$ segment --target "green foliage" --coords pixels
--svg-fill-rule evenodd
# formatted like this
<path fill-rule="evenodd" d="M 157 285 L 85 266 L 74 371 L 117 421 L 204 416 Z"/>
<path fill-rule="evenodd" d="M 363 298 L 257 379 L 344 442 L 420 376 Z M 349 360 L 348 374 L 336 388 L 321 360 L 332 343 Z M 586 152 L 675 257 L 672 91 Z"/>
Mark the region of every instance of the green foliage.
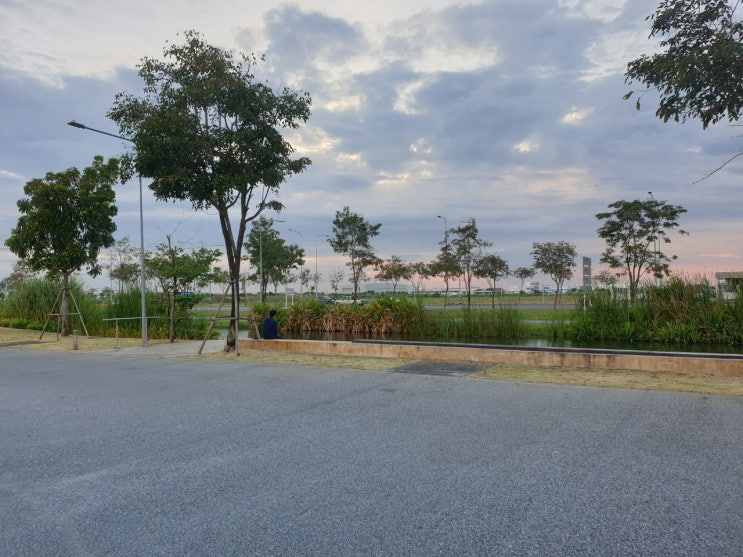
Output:
<path fill-rule="evenodd" d="M 59 313 L 59 296 L 61 286 L 59 282 L 47 279 L 34 279 L 24 283 L 11 293 L 2 308 L 4 318 L 9 319 L 12 327 L 21 328 L 35 328 L 40 330 L 51 313 Z M 84 291 L 81 284 L 73 279 L 70 283 L 70 289 L 90 334 L 101 330 L 104 311 L 94 296 Z M 51 331 L 57 331 L 57 318 L 52 315 L 47 328 Z M 82 330 L 80 316 L 71 316 L 74 327 Z M 71 303 L 71 311 L 75 312 L 74 305 Z"/>
<path fill-rule="evenodd" d="M 336 253 L 344 255 L 349 258 L 348 266 L 351 272 L 351 278 L 354 290 L 352 295 L 355 301 L 357 297 L 359 284 L 363 276 L 363 267 L 379 264 L 380 261 L 371 245 L 371 239 L 379 234 L 380 224 L 372 224 L 360 214 L 351 212 L 349 206 L 345 206 L 342 211 L 337 211 L 333 223 L 333 236 L 327 240 Z"/>
<path fill-rule="evenodd" d="M 445 304 L 448 297 L 450 284 L 450 280 L 460 275 L 462 271 L 452 245 L 449 240 L 450 230 L 445 227 L 444 240 L 440 243 L 441 248 L 436 258 L 430 265 L 428 270 L 428 274 L 433 277 L 440 277 L 444 280 L 445 286 L 445 291 L 444 296 Z M 445 218 L 440 216 L 439 218 Z"/>
<path fill-rule="evenodd" d="M 636 81 L 660 92 L 660 103 L 655 115 L 664 120 L 684 121 L 688 118 L 698 118 L 704 127 L 727 118 L 729 122 L 737 121 L 743 109 L 743 51 L 743 23 L 734 19 L 734 12 L 738 5 L 724 0 L 663 0 L 649 18 L 652 22 L 650 37 L 662 37 L 659 52 L 651 56 L 643 55 L 628 64 L 626 75 L 628 84 Z M 632 90 L 624 98 L 634 95 Z"/>
<path fill-rule="evenodd" d="M 423 311 L 421 306 L 407 299 L 397 299 L 390 297 L 379 297 L 373 301 L 368 309 L 374 323 L 374 333 L 381 334 L 405 333 L 416 327 L 416 324 L 421 320 Z"/>
<path fill-rule="evenodd" d="M 592 292 L 587 308 L 578 308 L 571 319 L 571 328 L 575 339 L 583 341 L 610 340 L 632 340 L 632 327 L 627 328 L 626 324 L 630 324 L 630 305 L 626 299 L 619 299 L 613 296 L 609 292 L 601 290 Z"/>
<path fill-rule="evenodd" d="M 529 278 L 533 278 L 536 273 L 535 269 L 528 267 L 518 267 L 511 273 L 513 277 L 519 278 L 521 282 L 519 290 L 520 293 L 524 291 L 524 281 Z"/>
<path fill-rule="evenodd" d="M 186 31 L 184 44 L 167 44 L 163 52 L 163 60 L 144 58 L 139 65 L 139 75 L 144 82 L 144 95 L 140 97 L 125 93 L 118 94 L 108 116 L 118 124 L 121 134 L 132 139 L 136 149 L 136 170 L 143 176 L 151 178 L 150 186 L 157 200 L 189 201 L 196 210 L 212 209 L 217 213 L 225 243 L 225 251 L 231 280 L 235 285 L 239 279 L 243 244 L 248 224 L 266 209 L 279 211 L 283 206 L 278 199 L 279 188 L 288 177 L 302 172 L 312 162 L 306 157 L 293 157 L 294 148 L 282 135 L 286 129 L 296 129 L 309 118 L 311 101 L 309 94 L 285 88 L 278 94 L 262 81 L 255 79 L 252 70 L 259 60 L 251 54 L 244 54 L 237 60 L 231 52 L 209 45 L 196 31 Z M 237 315 L 237 301 L 233 290 L 231 316 Z"/>
<path fill-rule="evenodd" d="M 389 259 L 379 264 L 379 271 L 375 278 L 379 281 L 393 283 L 393 294 L 395 294 L 398 283 L 403 280 L 410 280 L 413 275 L 413 271 L 411 265 L 402 260 L 399 256 L 392 255 Z"/>
<path fill-rule="evenodd" d="M 171 237 L 167 236 L 168 245 L 161 244 L 157 246 L 155 253 L 146 254 L 146 265 L 147 273 L 158 280 L 163 294 L 168 303 L 167 312 L 170 322 L 170 330 L 169 337 L 172 342 L 177 337 L 176 326 L 176 317 L 179 316 L 181 320 L 186 319 L 188 312 L 198 299 L 187 288 L 194 286 L 205 286 L 211 278 L 211 266 L 221 255 L 221 251 L 202 248 L 188 252 L 181 248 L 172 246 Z M 182 294 L 188 294 L 185 298 Z"/>
<path fill-rule="evenodd" d="M 418 326 L 422 318 L 423 310 L 418 304 L 404 299 L 400 300 L 386 297 L 376 298 L 368 307 L 354 304 L 330 306 L 313 300 L 306 300 L 292 306 L 282 325 L 283 329 L 291 331 L 343 332 L 361 334 L 397 334 L 410 332 Z"/>
<path fill-rule="evenodd" d="M 20 215 L 18 222 L 5 243 L 15 255 L 26 261 L 33 271 L 46 271 L 52 275 L 68 276 L 86 266 L 93 277 L 101 272 L 97 260 L 100 250 L 114 243 L 113 233 L 116 228 L 112 218 L 117 214 L 114 189 L 119 173 L 119 161 L 113 157 L 105 164 L 102 156 L 95 156 L 93 164 L 81 172 L 75 168 L 56 173 L 49 172 L 44 179 L 35 179 L 28 182 L 23 189 L 27 197 L 16 202 Z"/>
<path fill-rule="evenodd" d="M 562 291 L 562 286 L 565 280 L 572 278 L 574 272 L 576 252 L 575 246 L 565 241 L 555 242 L 533 243 L 533 249 L 531 253 L 534 258 L 534 268 L 539 270 L 552 278 L 556 285 L 556 290 L 554 302 L 554 308 L 556 306 Z"/>
<path fill-rule="evenodd" d="M 271 309 L 277 309 L 279 308 L 274 308 L 268 303 L 256 303 L 252 305 L 252 311 L 256 318 L 263 318 L 268 316 Z"/>
<path fill-rule="evenodd" d="M 304 250 L 296 244 L 289 244 L 279 236 L 279 232 L 273 228 L 273 220 L 262 216 L 254 222 L 248 235 L 244 247 L 253 272 L 246 277 L 249 281 L 259 283 L 262 298 L 265 299 L 268 284 L 282 284 L 289 281 L 290 274 L 292 270 L 304 265 Z"/>
<path fill-rule="evenodd" d="M 475 276 L 486 279 L 491 290 L 491 307 L 495 310 L 495 302 L 496 294 L 495 289 L 498 280 L 509 275 L 509 268 L 507 262 L 502 258 L 495 254 L 489 254 L 481 258 L 476 262 L 474 270 Z"/>
<path fill-rule="evenodd" d="M 119 336 L 126 337 L 136 337 L 141 335 L 141 291 L 135 288 L 112 294 L 110 302 L 105 307 L 105 319 L 119 318 Z M 160 320 L 166 320 L 167 312 L 167 305 L 161 296 L 151 292 L 147 292 L 145 301 L 148 317 L 162 316 Z M 103 326 L 105 336 L 114 336 L 116 324 L 114 321 L 106 321 Z M 153 336 L 149 326 L 147 335 L 153 338 L 158 338 L 157 334 Z M 148 324 L 152 325 L 156 320 L 150 320 Z"/>
<path fill-rule="evenodd" d="M 10 294 L 7 300 L 3 305 L 3 316 L 13 319 L 20 320 L 24 322 L 37 321 L 45 322 L 60 291 L 60 286 L 59 282 L 43 279 L 33 279 L 23 283 Z"/>
<path fill-rule="evenodd" d="M 476 266 L 482 255 L 482 249 L 493 245 L 479 237 L 479 231 L 475 219 L 471 218 L 464 224 L 450 230 L 452 237 L 450 245 L 465 287 L 467 298 L 467 306 L 471 307 L 471 286 L 473 277 L 476 275 Z"/>
<path fill-rule="evenodd" d="M 605 221 L 598 230 L 598 235 L 607 243 L 607 248 L 602 255 L 601 262 L 606 263 L 613 269 L 620 269 L 629 277 L 630 300 L 634 301 L 640 280 L 647 272 L 659 279 L 670 274 L 669 262 L 676 259 L 675 255 L 669 257 L 660 250 L 661 244 L 671 243 L 668 232 L 679 227 L 678 217 L 687 211 L 683 207 L 671 205 L 664 201 L 654 199 L 652 195 L 648 200 L 618 201 L 608 205 L 613 211 L 598 213 L 595 218 Z M 682 235 L 687 233 L 683 230 L 678 230 Z"/>
<path fill-rule="evenodd" d="M 684 344 L 718 344 L 743 345 L 743 304 L 740 297 L 734 300 L 712 299 L 710 287 L 702 281 L 690 281 L 674 276 L 662 286 L 646 284 L 633 305 L 625 298 L 611 296 L 604 291 L 591 293 L 589 308 L 577 308 L 569 325 L 575 339 L 589 341 L 600 340 L 639 341 Z"/>
<path fill-rule="evenodd" d="M 529 330 L 515 307 L 505 305 L 494 311 L 480 310 L 474 310 L 467 308 L 446 311 L 438 310 L 425 312 L 425 328 L 421 328 L 416 332 L 445 340 L 493 339 L 514 340 L 529 337 Z"/>

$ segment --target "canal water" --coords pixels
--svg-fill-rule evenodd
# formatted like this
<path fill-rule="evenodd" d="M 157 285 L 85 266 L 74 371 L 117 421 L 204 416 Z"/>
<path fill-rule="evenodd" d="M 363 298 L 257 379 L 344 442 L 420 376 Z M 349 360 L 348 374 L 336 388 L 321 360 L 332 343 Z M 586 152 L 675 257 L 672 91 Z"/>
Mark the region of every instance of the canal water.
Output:
<path fill-rule="evenodd" d="M 655 343 L 645 342 L 617 342 L 607 341 L 595 342 L 553 341 L 545 339 L 527 339 L 509 340 L 490 338 L 426 338 L 410 335 L 350 335 L 342 333 L 281 333 L 285 339 L 337 341 L 372 340 L 441 343 L 472 344 L 515 347 L 560 348 L 581 348 L 664 352 L 676 352 L 718 354 L 743 354 L 743 346 L 736 346 L 716 344 L 702 345 Z"/>

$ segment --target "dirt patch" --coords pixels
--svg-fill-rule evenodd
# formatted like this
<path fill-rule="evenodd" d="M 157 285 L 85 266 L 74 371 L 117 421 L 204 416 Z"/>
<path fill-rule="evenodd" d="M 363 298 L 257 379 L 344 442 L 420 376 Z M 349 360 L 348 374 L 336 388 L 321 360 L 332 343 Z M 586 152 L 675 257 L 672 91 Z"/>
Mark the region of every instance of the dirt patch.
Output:
<path fill-rule="evenodd" d="M 58 336 L 53 332 L 45 332 L 40 340 L 40 331 L 5 328 L 0 328 L 0 347 L 18 347 L 41 350 L 74 351 L 74 340 L 72 335 L 66 337 Z M 77 340 L 79 351 L 109 350 L 117 347 L 117 339 L 108 337 L 87 337 L 80 335 Z M 118 348 L 129 348 L 141 346 L 141 338 L 118 338 Z M 150 344 L 164 343 L 168 340 L 151 340 Z"/>
<path fill-rule="evenodd" d="M 253 362 L 275 364 L 325 367 L 346 368 L 375 371 L 385 371 L 409 363 L 408 360 L 385 358 L 377 358 L 346 356 L 325 355 L 296 352 L 278 352 L 270 351 L 250 350 L 242 352 L 238 357 L 233 353 L 220 352 L 201 356 L 199 357 L 214 360 L 224 360 Z"/>

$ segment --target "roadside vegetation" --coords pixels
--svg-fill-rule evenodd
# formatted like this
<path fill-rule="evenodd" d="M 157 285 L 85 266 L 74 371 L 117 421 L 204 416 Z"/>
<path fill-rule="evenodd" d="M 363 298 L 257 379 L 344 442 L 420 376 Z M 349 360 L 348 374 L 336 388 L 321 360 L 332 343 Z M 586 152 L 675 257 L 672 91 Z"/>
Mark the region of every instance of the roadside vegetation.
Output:
<path fill-rule="evenodd" d="M 82 332 L 85 328 L 91 336 L 116 337 L 116 319 L 118 319 L 118 337 L 139 337 L 141 333 L 141 305 L 140 291 L 135 289 L 127 290 L 117 293 L 111 292 L 109 297 L 103 301 L 92 293 L 85 291 L 79 282 L 72 278 L 70 285 L 72 311 L 69 317 L 69 328 Z M 0 304 L 0 326 L 21 329 L 42 330 L 46 324 L 46 331 L 53 333 L 61 332 L 61 325 L 53 309 L 61 292 L 59 281 L 39 278 L 27 281 L 11 292 Z M 202 312 L 193 312 L 195 305 L 203 299 L 203 295 L 195 295 L 178 297 L 175 304 L 175 339 L 204 339 L 210 320 Z M 154 293 L 147 293 L 148 317 L 153 317 L 149 321 L 149 337 L 155 339 L 169 338 L 170 325 L 167 298 Z M 217 338 L 220 334 L 216 332 L 210 336 Z"/>
<path fill-rule="evenodd" d="M 352 338 L 367 337 L 446 342 L 509 343 L 530 340 L 544 340 L 546 344 L 566 342 L 576 345 L 615 341 L 624 345 L 726 346 L 734 348 L 743 346 L 743 295 L 725 300 L 714 297 L 710 288 L 691 279 L 673 277 L 661 285 L 645 284 L 633 304 L 624 292 L 608 288 L 594 291 L 585 301 L 581 293 L 565 295 L 557 309 L 545 309 L 542 295 L 501 295 L 494 310 L 489 296 L 473 297 L 470 307 L 448 301 L 445 307 L 443 296 L 371 296 L 367 305 L 330 304 L 310 298 L 297 301 L 287 309 L 283 296 L 269 296 L 266 303 L 248 300 L 249 309 L 242 315 L 255 318 L 256 325 L 273 309 L 277 309 L 280 327 L 285 336 L 313 338 Z M 140 335 L 140 295 L 136 288 L 113 293 L 103 300 L 86 291 L 73 279 L 70 290 L 91 336 L 113 336 L 117 333 L 114 318 L 119 318 L 119 337 L 136 337 Z M 57 282 L 35 278 L 15 290 L 0 305 L 0 326 L 41 330 L 48 318 L 47 331 L 57 332 L 58 324 L 51 309 L 61 290 Z M 209 337 L 226 337 L 230 307 L 218 313 L 218 300 L 210 301 L 209 294 L 190 294 L 175 301 L 175 337 L 179 339 L 202 339 L 212 325 Z M 150 292 L 147 302 L 151 339 L 169 338 L 168 298 Z M 71 315 L 71 326 L 82 331 L 80 316 Z M 246 322 L 239 326 L 244 330 L 250 327 L 253 335 L 253 325 Z"/>

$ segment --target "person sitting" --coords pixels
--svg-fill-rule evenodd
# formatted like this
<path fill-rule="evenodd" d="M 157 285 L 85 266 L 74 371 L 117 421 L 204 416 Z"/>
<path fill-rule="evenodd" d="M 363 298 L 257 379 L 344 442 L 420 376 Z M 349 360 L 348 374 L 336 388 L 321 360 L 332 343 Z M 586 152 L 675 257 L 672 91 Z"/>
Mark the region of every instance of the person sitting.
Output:
<path fill-rule="evenodd" d="M 264 319 L 262 327 L 262 335 L 264 339 L 277 339 L 281 338 L 278 332 L 278 325 L 275 319 L 277 312 L 276 310 L 272 310 L 269 312 L 269 316 Z"/>

